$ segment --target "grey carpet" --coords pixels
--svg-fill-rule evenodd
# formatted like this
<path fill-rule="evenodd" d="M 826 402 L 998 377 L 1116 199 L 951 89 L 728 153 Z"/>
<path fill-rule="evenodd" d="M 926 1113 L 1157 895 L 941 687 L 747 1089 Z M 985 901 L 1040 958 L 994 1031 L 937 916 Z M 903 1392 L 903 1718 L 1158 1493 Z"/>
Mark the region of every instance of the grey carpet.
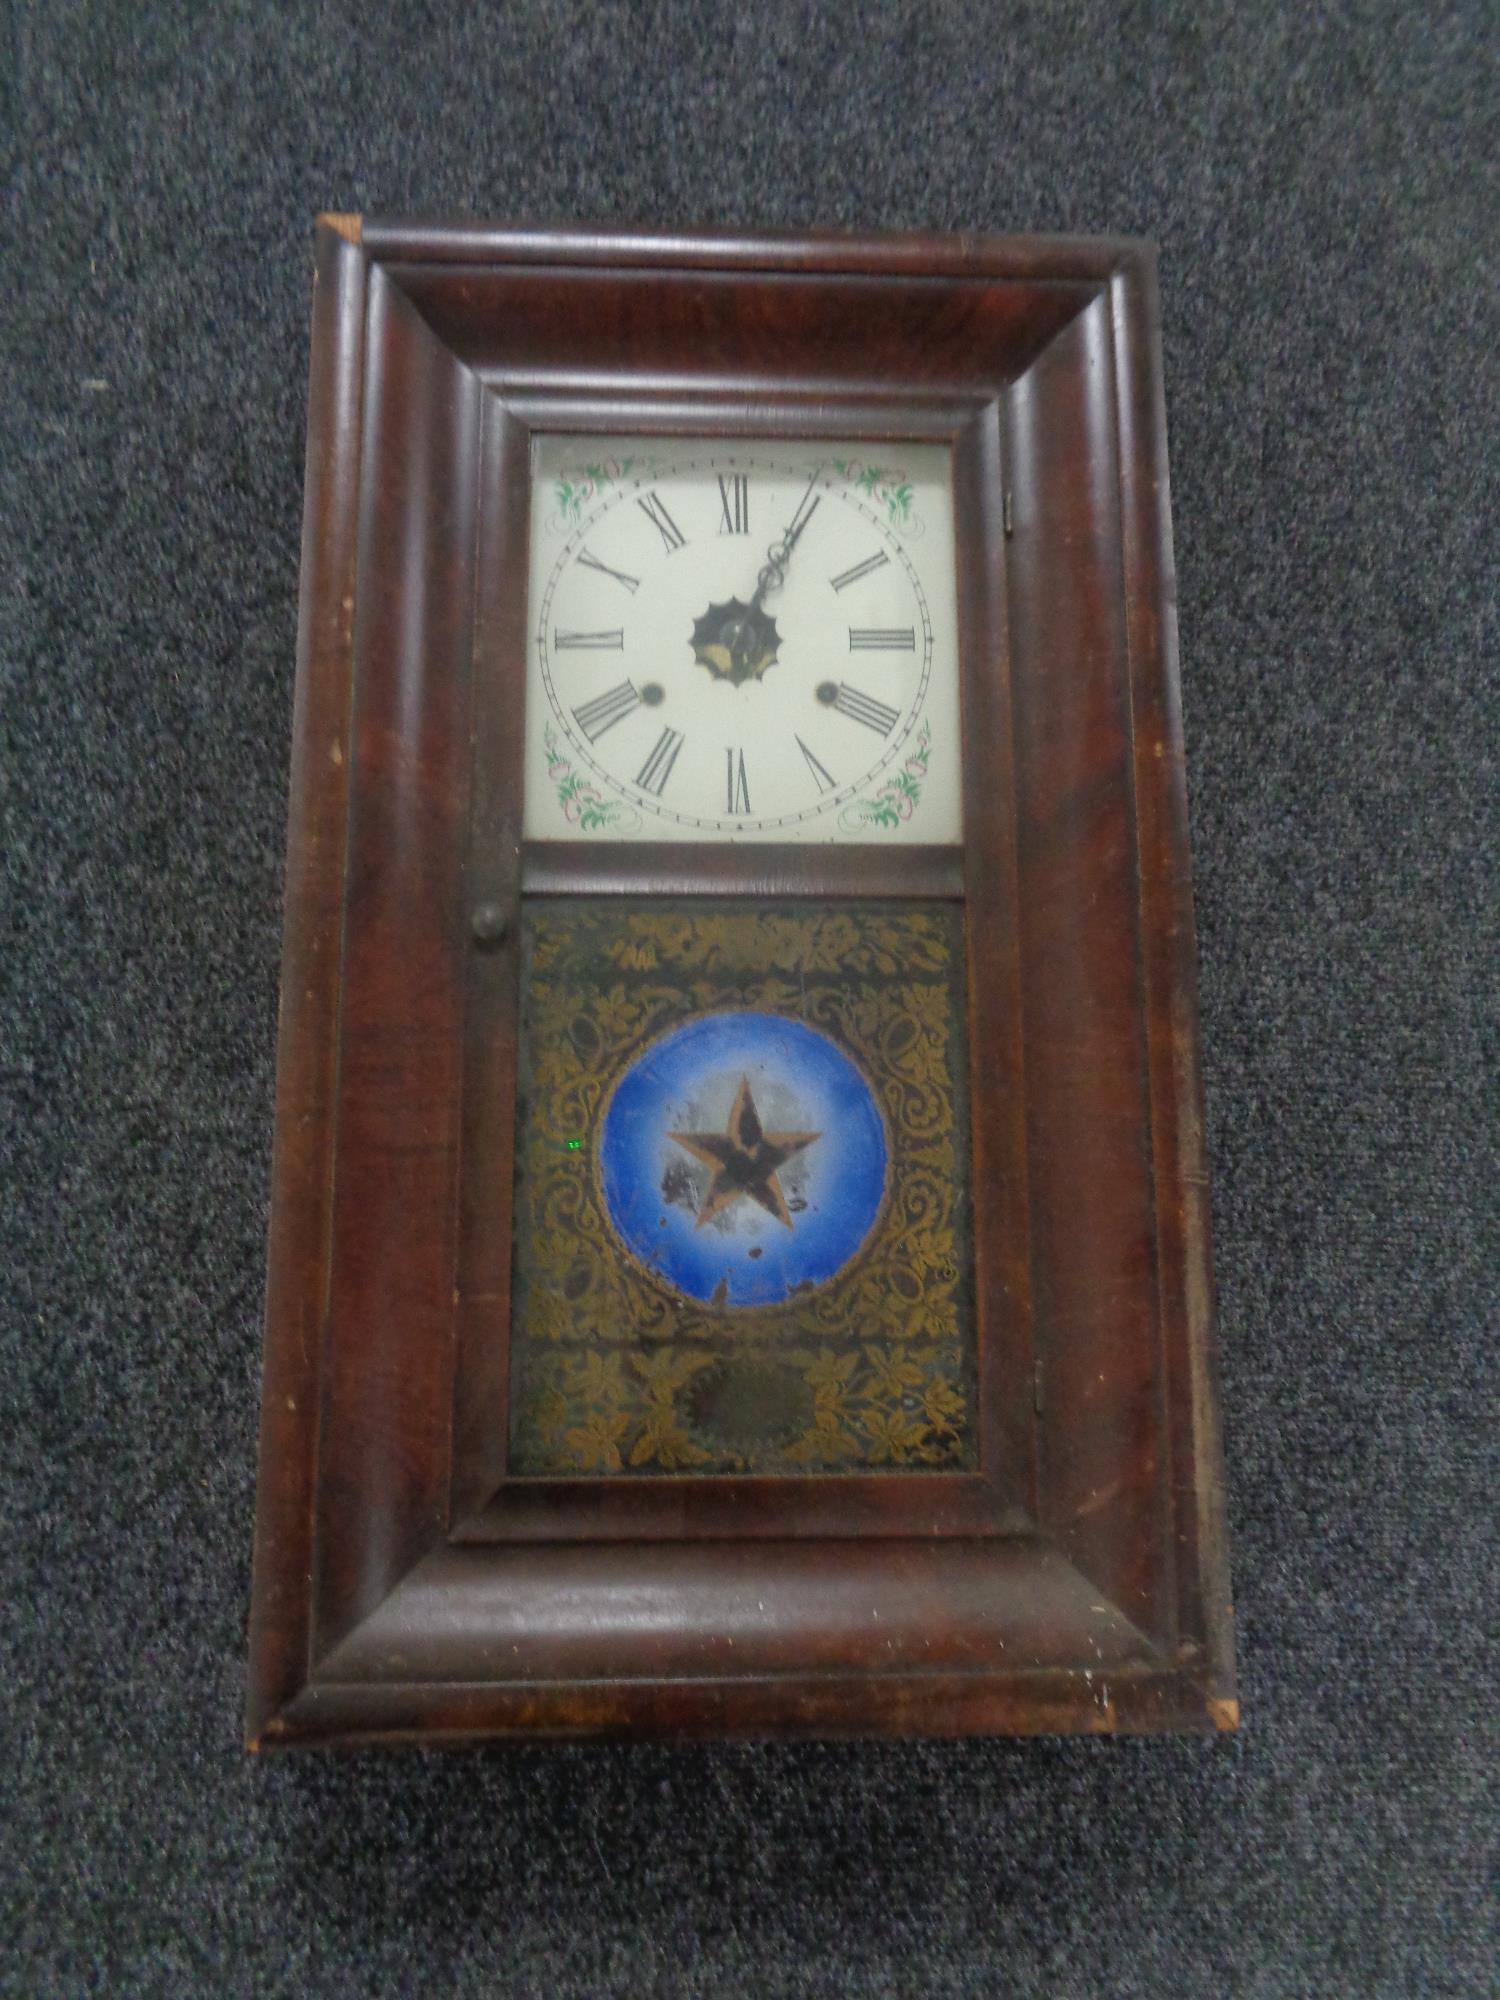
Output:
<path fill-rule="evenodd" d="M 3 28 L 3 1532 L 0 1980 L 15 1994 L 1380 1995 L 1494 1992 L 1496 1913 L 1495 14 L 1492 7 L 26 5 Z M 541 1750 L 250 1764 L 239 1753 L 309 306 L 309 219 L 317 209 L 463 210 L 532 221 L 1106 229 L 1152 235 L 1161 251 L 1245 1731 L 1234 1741 Z"/>

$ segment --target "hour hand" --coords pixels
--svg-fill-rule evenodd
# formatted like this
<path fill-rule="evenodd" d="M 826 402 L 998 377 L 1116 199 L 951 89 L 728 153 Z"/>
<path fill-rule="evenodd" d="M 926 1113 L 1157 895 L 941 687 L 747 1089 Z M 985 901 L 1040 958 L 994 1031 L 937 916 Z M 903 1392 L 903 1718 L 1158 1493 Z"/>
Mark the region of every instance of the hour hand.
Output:
<path fill-rule="evenodd" d="M 768 549 L 766 562 L 759 573 L 752 605 L 757 608 L 766 594 L 782 585 L 791 553 L 806 528 L 821 499 L 821 495 L 813 495 L 821 471 L 820 467 L 814 471 L 792 520 L 785 529 L 779 541 Z"/>

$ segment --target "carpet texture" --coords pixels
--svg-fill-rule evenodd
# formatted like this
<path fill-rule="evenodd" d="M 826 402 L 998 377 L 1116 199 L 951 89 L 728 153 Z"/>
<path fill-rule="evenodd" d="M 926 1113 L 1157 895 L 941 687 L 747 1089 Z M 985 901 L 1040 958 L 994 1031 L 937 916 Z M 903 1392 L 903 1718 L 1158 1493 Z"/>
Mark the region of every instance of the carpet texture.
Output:
<path fill-rule="evenodd" d="M 3 23 L 3 1534 L 0 1988 L 16 1995 L 1370 1995 L 1494 1993 L 1496 1925 L 1495 15 L 1487 6 L 20 5 Z M 1244 1728 L 1235 1740 L 864 1747 L 572 1747 L 251 1763 L 240 1751 L 313 217 L 318 209 L 466 211 L 524 221 L 1117 231 L 1160 244 Z"/>

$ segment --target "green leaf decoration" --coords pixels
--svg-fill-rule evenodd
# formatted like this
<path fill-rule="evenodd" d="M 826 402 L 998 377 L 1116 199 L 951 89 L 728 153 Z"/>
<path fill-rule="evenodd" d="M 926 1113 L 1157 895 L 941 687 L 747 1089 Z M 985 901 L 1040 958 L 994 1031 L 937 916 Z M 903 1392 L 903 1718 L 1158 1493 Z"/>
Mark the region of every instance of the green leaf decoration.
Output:
<path fill-rule="evenodd" d="M 611 798 L 575 769 L 570 759 L 564 754 L 552 723 L 544 722 L 543 739 L 549 778 L 556 786 L 556 795 L 566 818 L 584 832 L 594 832 L 608 829 L 623 832 L 633 831 L 640 823 L 640 814 L 625 801 Z"/>
<path fill-rule="evenodd" d="M 840 824 L 845 831 L 857 831 L 873 826 L 892 830 L 911 818 L 919 805 L 931 754 L 932 731 L 930 721 L 924 720 L 917 742 L 898 771 L 888 778 L 873 795 L 851 801 L 840 814 Z"/>

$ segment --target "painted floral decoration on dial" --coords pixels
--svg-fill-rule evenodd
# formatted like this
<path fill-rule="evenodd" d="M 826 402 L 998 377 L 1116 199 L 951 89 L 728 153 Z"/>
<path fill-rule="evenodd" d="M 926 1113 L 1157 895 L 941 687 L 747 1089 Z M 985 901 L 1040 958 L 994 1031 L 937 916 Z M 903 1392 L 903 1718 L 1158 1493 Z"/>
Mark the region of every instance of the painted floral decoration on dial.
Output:
<path fill-rule="evenodd" d="M 608 440 L 543 435 L 534 440 L 525 831 L 533 839 L 955 843 L 961 836 L 958 677 L 951 468 L 947 447 L 918 442 L 855 457 L 848 445 L 791 440 Z"/>

